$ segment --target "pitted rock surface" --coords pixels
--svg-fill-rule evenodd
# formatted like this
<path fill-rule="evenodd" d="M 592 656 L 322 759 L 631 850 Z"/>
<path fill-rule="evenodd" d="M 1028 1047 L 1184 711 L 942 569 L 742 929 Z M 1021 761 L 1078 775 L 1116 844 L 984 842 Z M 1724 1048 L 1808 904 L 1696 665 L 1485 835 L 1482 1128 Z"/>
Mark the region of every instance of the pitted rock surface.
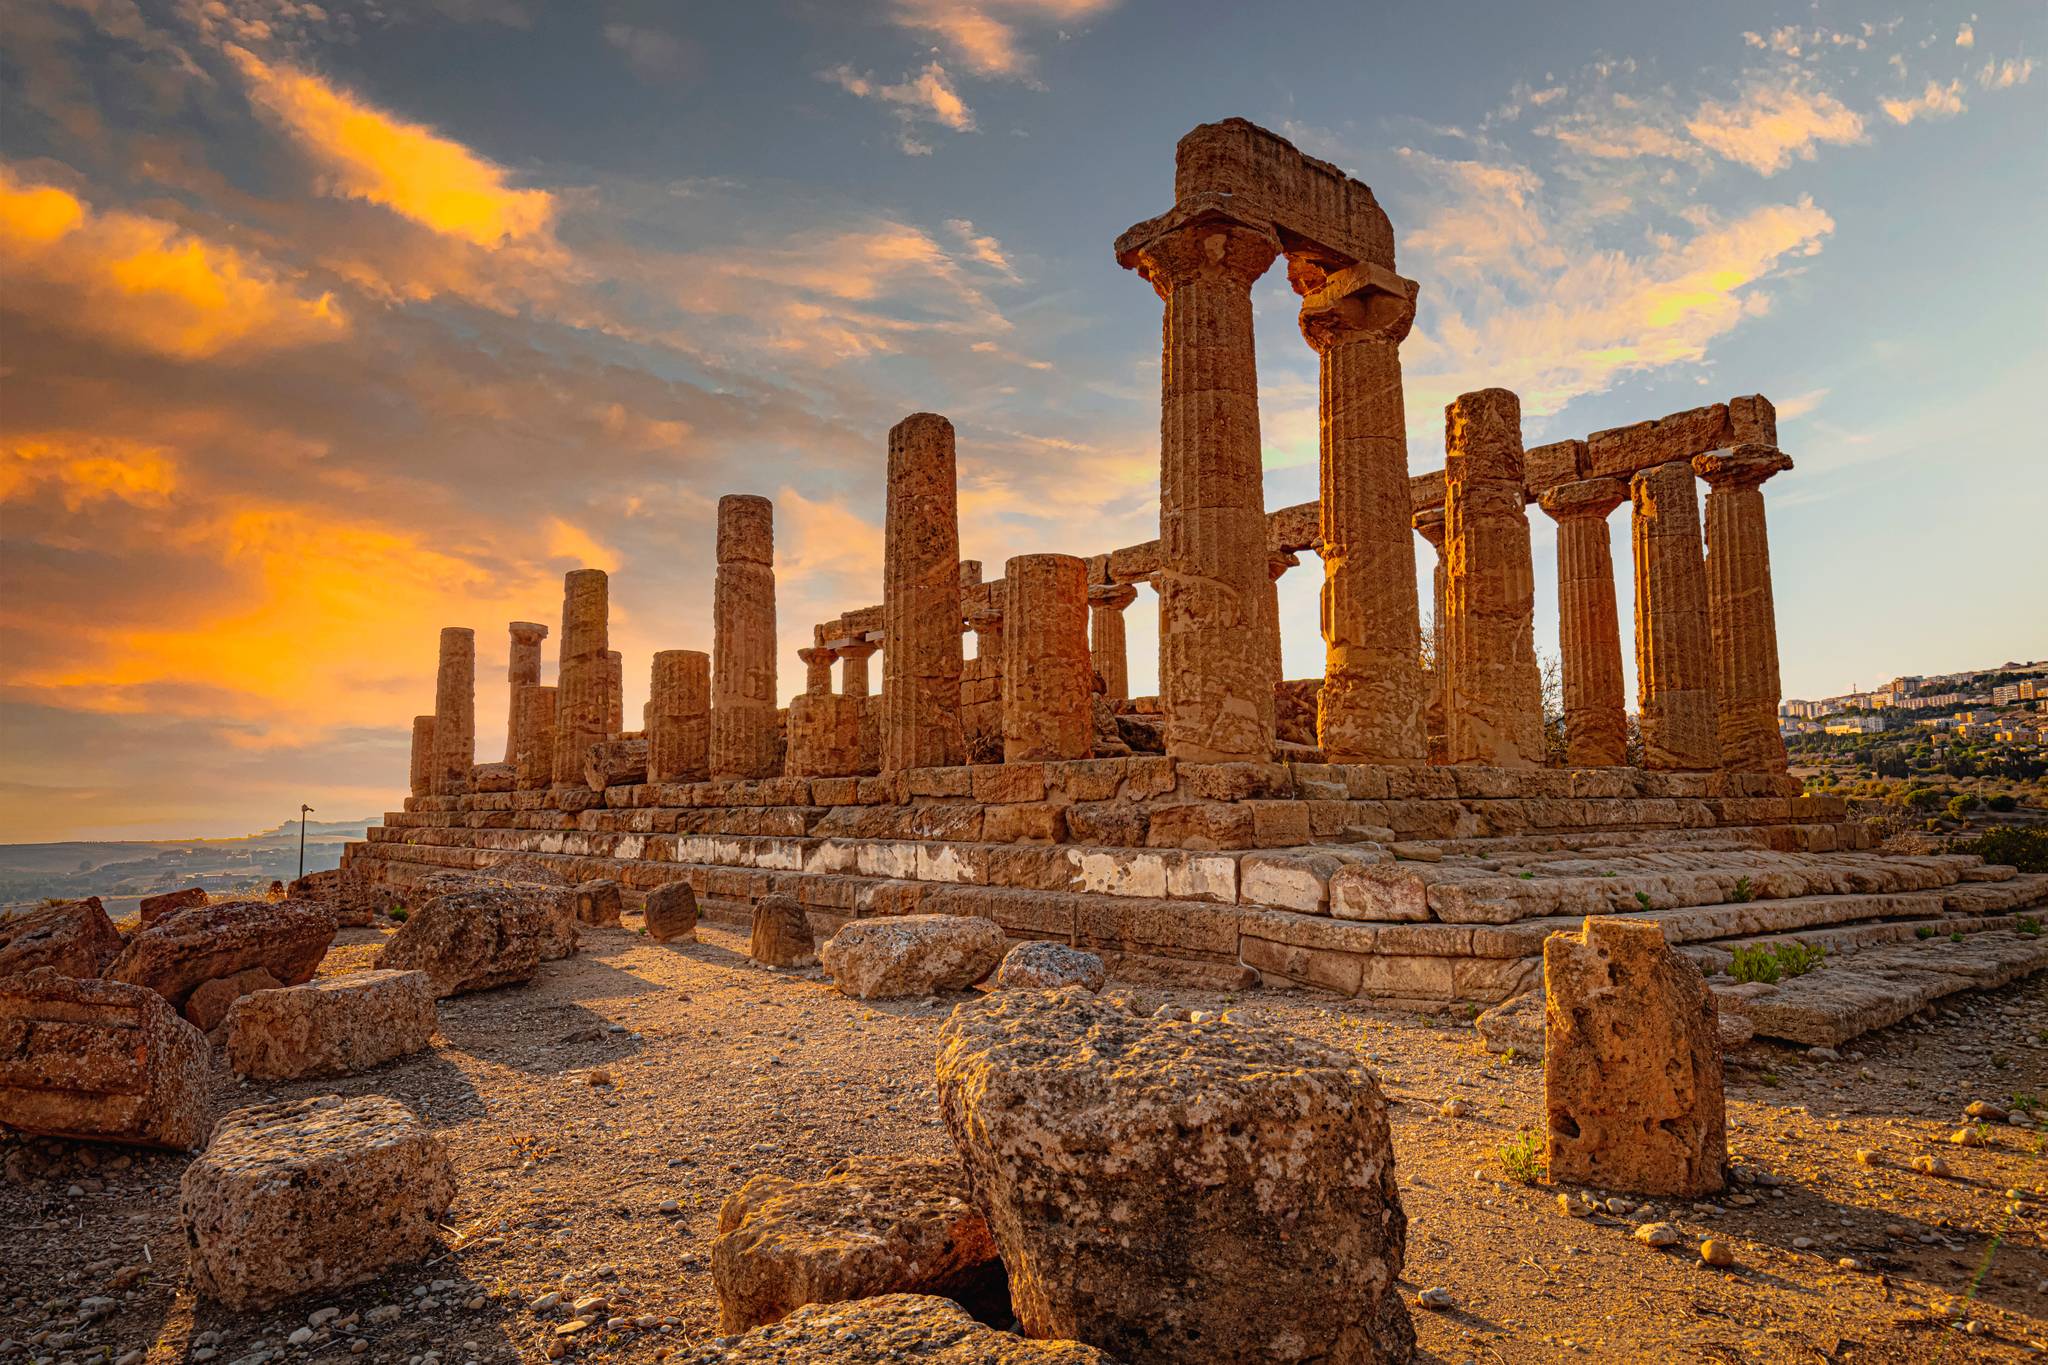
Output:
<path fill-rule="evenodd" d="M 696 928 L 699 918 L 699 911 L 694 888 L 687 881 L 676 881 L 651 889 L 645 894 L 644 923 L 649 936 L 657 942 L 697 941 Z"/>
<path fill-rule="evenodd" d="M 415 910 L 379 951 L 375 964 L 381 969 L 425 971 L 432 980 L 438 999 L 531 980 L 538 969 L 543 947 L 553 939 L 557 929 L 549 912 L 532 896 L 508 887 L 487 886 L 441 895 Z"/>
<path fill-rule="evenodd" d="M 1097 954 L 1052 941 L 1033 941 L 1017 945 L 1005 955 L 995 975 L 995 989 L 1050 989 L 1073 985 L 1092 991 L 1100 991 L 1108 979 L 1105 964 Z"/>
<path fill-rule="evenodd" d="M 107 981 L 74 979 L 48 967 L 0 980 L 0 1124 L 26 1133 L 189 1149 L 204 1143 L 210 1123 L 211 1052 L 203 1035 L 179 1017 L 160 995 L 146 988 Z"/>
<path fill-rule="evenodd" d="M 133 937 L 105 974 L 109 979 L 152 988 L 180 1009 L 199 985 L 253 968 L 266 969 L 280 984 L 296 985 L 312 978 L 336 933 L 334 918 L 318 903 L 286 901 L 236 901 L 189 908 L 166 915 Z"/>
<path fill-rule="evenodd" d="M 815 943 L 805 910 L 795 898 L 784 895 L 769 895 L 762 898 L 753 909 L 749 951 L 749 957 L 754 962 L 771 967 L 792 968 L 811 966 L 817 962 Z"/>
<path fill-rule="evenodd" d="M 210 1035 L 224 1023 L 231 1008 L 238 999 L 254 991 L 276 989 L 283 985 L 266 969 L 256 966 L 225 977 L 218 977 L 198 985 L 188 998 L 182 1013 L 187 1020 L 202 1031 Z"/>
<path fill-rule="evenodd" d="M 536 862 L 531 876 L 516 858 L 480 873 L 446 872 L 431 875 L 420 884 L 423 900 L 452 892 L 490 889 L 535 908 L 544 913 L 548 926 L 538 951 L 541 962 L 559 960 L 579 952 L 575 890 Z M 510 866 L 511 875 L 500 871 Z"/>
<path fill-rule="evenodd" d="M 40 968 L 50 968 L 70 977 L 97 978 L 122 951 L 124 944 L 97 896 L 37 908 L 26 914 L 0 922 L 0 977 L 22 974 Z"/>
<path fill-rule="evenodd" d="M 238 999 L 226 1015 L 227 1055 L 234 1072 L 258 1080 L 285 1080 L 349 1074 L 431 1046 L 437 1015 L 432 979 L 422 971 L 373 970 L 323 978 L 301 986 L 257 991 Z"/>
<path fill-rule="evenodd" d="M 201 887 L 196 886 L 142 898 L 138 902 L 138 913 L 142 926 L 147 927 L 165 915 L 187 908 L 206 905 L 209 901 L 209 894 Z"/>
<path fill-rule="evenodd" d="M 894 1294 L 839 1303 L 806 1305 L 779 1322 L 741 1335 L 716 1338 L 670 1356 L 671 1365 L 874 1365 L 878 1362 L 915 1361 L 922 1365 L 1117 1365 L 1110 1355 L 1075 1341 L 1029 1340 L 981 1325 L 952 1300 L 916 1294 Z"/>
<path fill-rule="evenodd" d="M 988 976 L 1001 961 L 1007 942 L 1002 928 L 992 921 L 976 917 L 943 915 L 908 915 L 849 922 L 822 947 L 820 957 L 826 971 L 841 992 L 861 999 L 888 998 L 964 990 Z"/>

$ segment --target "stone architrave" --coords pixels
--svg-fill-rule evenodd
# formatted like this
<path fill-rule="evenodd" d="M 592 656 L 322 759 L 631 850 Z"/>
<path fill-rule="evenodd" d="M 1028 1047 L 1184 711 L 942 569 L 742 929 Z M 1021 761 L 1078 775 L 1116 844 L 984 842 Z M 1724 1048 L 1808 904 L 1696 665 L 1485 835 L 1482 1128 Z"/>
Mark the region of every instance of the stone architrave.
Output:
<path fill-rule="evenodd" d="M 529 685 L 517 690 L 514 700 L 517 722 L 515 751 L 515 789 L 520 790 L 544 790 L 552 784 L 554 767 L 557 688 L 549 685 Z"/>
<path fill-rule="evenodd" d="M 554 784 L 580 787 L 584 785 L 584 760 L 591 746 L 606 738 L 606 683 L 608 644 L 608 578 L 603 570 L 579 569 L 565 574 L 563 625 L 560 637 L 555 726 Z"/>
<path fill-rule="evenodd" d="M 1005 762 L 1076 760 L 1090 757 L 1093 737 L 1092 674 L 1088 645 L 1088 593 L 1085 561 L 1071 555 L 1041 554 L 1013 557 L 1006 565 L 1005 687 L 1002 712 Z"/>
<path fill-rule="evenodd" d="M 605 677 L 605 739 L 619 735 L 624 730 L 623 673 L 623 660 L 621 651 L 608 650 L 606 654 Z"/>
<path fill-rule="evenodd" d="M 1673 461 L 1636 473 L 1631 480 L 1633 553 L 1635 576 L 1635 629 L 1640 727 L 1646 768 L 1664 770 L 1711 770 L 1720 764 L 1706 574 L 1694 473 L 1688 461 Z"/>
<path fill-rule="evenodd" d="M 869 661 L 880 645 L 863 637 L 837 644 L 835 653 L 842 662 L 840 691 L 842 696 L 864 698 L 869 695 Z"/>
<path fill-rule="evenodd" d="M 1443 764 L 1446 742 L 1443 694 L 1444 662 L 1444 626 L 1446 611 L 1446 570 L 1444 560 L 1444 514 L 1441 506 L 1414 512 L 1412 519 L 1414 530 L 1423 536 L 1434 552 L 1431 618 L 1428 631 L 1429 658 L 1427 698 L 1424 715 L 1428 760 L 1431 764 Z"/>
<path fill-rule="evenodd" d="M 717 517 L 717 572 L 714 586 L 710 766 L 713 779 L 750 779 L 780 775 L 776 681 L 776 624 L 772 502 L 755 495 L 725 495 L 719 499 Z"/>
<path fill-rule="evenodd" d="M 1626 762 L 1625 690 L 1608 516 L 1630 497 L 1627 484 L 1615 478 L 1595 478 L 1556 485 L 1542 492 L 1538 505 L 1556 521 L 1563 701 L 1567 762 L 1574 767 L 1623 766 Z"/>
<path fill-rule="evenodd" d="M 461 627 L 446 627 L 441 631 L 437 675 L 432 782 L 434 795 L 462 795 L 469 791 L 471 770 L 475 762 L 475 631 Z"/>
<path fill-rule="evenodd" d="M 1510 391 L 1490 388 L 1461 396 L 1446 408 L 1445 607 L 1439 672 L 1443 675 L 1447 763 L 1511 767 L 1541 765 L 1544 755 L 1540 676 L 1534 652 L 1534 573 L 1525 499 L 1519 399 Z"/>
<path fill-rule="evenodd" d="M 1129 583 L 1094 584 L 1088 589 L 1090 658 L 1093 669 L 1102 679 L 1105 697 L 1118 700 L 1128 699 L 1130 695 L 1124 612 L 1136 599 L 1137 589 Z"/>
<path fill-rule="evenodd" d="M 1210 196 L 1137 226 L 1118 239 L 1117 260 L 1149 282 L 1164 302 L 1161 437 L 1161 678 L 1167 754 L 1189 762 L 1269 761 L 1274 748 L 1276 711 L 1267 526 L 1265 517 L 1251 285 L 1269 268 L 1281 248 L 1277 233 L 1263 222 L 1235 219 Z"/>
<path fill-rule="evenodd" d="M 508 711 L 507 744 L 504 762 L 517 765 L 520 741 L 519 720 L 520 695 L 523 687 L 539 685 L 542 660 L 542 643 L 549 634 L 547 625 L 530 622 L 510 622 L 508 628 L 510 643 L 508 662 Z"/>
<path fill-rule="evenodd" d="M 960 765 L 966 757 L 960 718 L 960 684 L 962 671 L 960 577 L 954 428 L 942 415 L 920 412 L 904 418 L 889 433 L 884 568 L 884 685 L 879 705 L 882 771 Z"/>
<path fill-rule="evenodd" d="M 1318 704 L 1318 743 L 1330 762 L 1416 765 L 1426 759 L 1425 694 L 1420 676 L 1419 626 L 1399 347 L 1413 323 L 1417 285 L 1382 267 L 1362 263 L 1327 274 L 1310 266 L 1289 271 L 1303 297 L 1299 321 L 1303 335 L 1320 356 L 1320 551 L 1324 566 L 1321 612 L 1327 662 Z"/>
<path fill-rule="evenodd" d="M 703 782 L 709 775 L 711 657 L 700 650 L 666 650 L 654 654 L 648 715 L 648 781 L 654 783 Z"/>
<path fill-rule="evenodd" d="M 410 793 L 415 798 L 433 795 L 433 779 L 435 760 L 435 716 L 423 715 L 413 718 L 410 755 Z"/>
<path fill-rule="evenodd" d="M 1781 694 L 1773 589 L 1762 483 L 1792 466 L 1791 460 L 1773 447 L 1745 445 L 1695 456 L 1691 468 L 1710 485 L 1705 507 L 1706 571 L 1714 685 L 1722 767 L 1734 771 L 1785 774 L 1789 762 L 1776 716 Z"/>
<path fill-rule="evenodd" d="M 806 695 L 826 695 L 832 692 L 832 666 L 836 658 L 835 651 L 822 646 L 803 647 L 797 651 L 799 659 L 806 667 Z"/>

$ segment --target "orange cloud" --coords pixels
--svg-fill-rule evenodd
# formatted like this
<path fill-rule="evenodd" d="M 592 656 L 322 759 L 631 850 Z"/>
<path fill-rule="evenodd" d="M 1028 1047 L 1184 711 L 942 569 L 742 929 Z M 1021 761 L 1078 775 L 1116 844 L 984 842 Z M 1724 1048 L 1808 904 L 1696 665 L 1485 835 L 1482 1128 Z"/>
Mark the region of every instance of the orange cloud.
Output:
<path fill-rule="evenodd" d="M 1111 10 L 1118 0 L 897 0 L 895 20 L 902 27 L 931 35 L 953 51 L 977 76 L 1017 78 L 1029 75 L 1033 61 L 1022 48 L 1016 25 L 1019 21 L 1053 24 L 1081 22 Z"/>
<path fill-rule="evenodd" d="M 1966 111 L 1962 96 L 1962 82 L 1956 79 L 1945 86 L 1930 80 L 1920 96 L 1905 100 L 1889 99 L 1882 102 L 1883 111 L 1899 125 L 1909 124 L 1917 118 L 1942 118 L 1953 117 Z"/>
<path fill-rule="evenodd" d="M 1768 176 L 1790 165 L 1794 159 L 1813 160 L 1817 143 L 1855 143 L 1864 137 L 1863 119 L 1826 91 L 1810 91 L 1791 85 L 1774 87 L 1758 83 L 1737 103 L 1703 102 L 1685 128 L 1699 143 L 1725 158 Z"/>
<path fill-rule="evenodd" d="M 40 433 L 10 438 L 0 449 L 0 504 L 21 499 L 38 485 L 55 484 L 67 509 L 74 512 L 91 502 L 111 499 L 143 507 L 167 503 L 178 482 L 176 463 L 164 448 L 112 436 L 71 433 Z"/>

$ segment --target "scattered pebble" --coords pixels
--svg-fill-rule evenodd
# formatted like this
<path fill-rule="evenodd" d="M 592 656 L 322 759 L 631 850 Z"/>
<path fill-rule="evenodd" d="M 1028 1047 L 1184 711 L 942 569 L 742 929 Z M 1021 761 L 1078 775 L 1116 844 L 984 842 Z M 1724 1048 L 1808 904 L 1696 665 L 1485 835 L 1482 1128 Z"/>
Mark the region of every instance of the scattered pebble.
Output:
<path fill-rule="evenodd" d="M 1943 1157 L 1932 1155 L 1924 1155 L 1913 1158 L 1911 1165 L 1916 1172 L 1938 1177 L 1947 1177 L 1950 1173 L 1950 1169 Z"/>
<path fill-rule="evenodd" d="M 1666 1222 L 1653 1222 L 1643 1224 L 1636 1227 L 1633 1234 L 1636 1240 L 1654 1248 L 1668 1247 L 1677 1244 L 1681 1239 L 1681 1234 L 1677 1228 Z"/>
<path fill-rule="evenodd" d="M 1415 1301 L 1418 1306 L 1435 1311 L 1449 1310 L 1455 1303 L 1449 1290 L 1439 1287 L 1424 1288 L 1416 1294 Z"/>
<path fill-rule="evenodd" d="M 1454 1119 L 1466 1117 L 1470 1112 L 1470 1106 L 1463 1099 L 1452 1099 L 1444 1102 L 1439 1108 L 1438 1112 L 1440 1117 Z"/>
<path fill-rule="evenodd" d="M 1717 1267 L 1732 1267 L 1735 1263 L 1735 1255 L 1727 1242 L 1717 1238 L 1708 1238 L 1700 1245 L 1700 1254 L 1702 1262 L 1707 1265 Z"/>

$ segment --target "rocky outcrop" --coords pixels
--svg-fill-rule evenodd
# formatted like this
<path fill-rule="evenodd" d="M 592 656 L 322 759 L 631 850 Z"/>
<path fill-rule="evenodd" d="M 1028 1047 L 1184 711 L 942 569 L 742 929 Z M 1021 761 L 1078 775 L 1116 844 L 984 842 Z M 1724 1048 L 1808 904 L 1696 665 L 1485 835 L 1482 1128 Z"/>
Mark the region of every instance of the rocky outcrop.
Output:
<path fill-rule="evenodd" d="M 1101 990 L 1107 979 L 1106 969 L 1102 959 L 1096 954 L 1051 941 L 1032 941 L 1017 945 L 1006 954 L 997 970 L 993 984 L 996 989 L 1050 989 L 1073 985 L 1081 986 L 1092 992 Z"/>
<path fill-rule="evenodd" d="M 556 930 L 549 914 L 532 896 L 507 887 L 485 886 L 441 895 L 415 910 L 380 950 L 375 964 L 382 970 L 423 970 L 431 978 L 437 999 L 532 980 L 542 959 L 541 952 Z"/>
<path fill-rule="evenodd" d="M 181 1018 L 158 993 L 133 985 L 72 978 L 48 967 L 0 980 L 0 1124 L 25 1133 L 188 1149 L 204 1143 L 210 1122 L 211 1053 L 204 1037 Z"/>
<path fill-rule="evenodd" d="M 1224 1019 L 1200 1023 L 1140 1016 L 1123 1001 L 1070 990 L 1000 993 L 955 1011 L 943 1029 L 937 1076 L 941 1110 L 1009 1272 L 1014 1309 L 1029 1335 L 1086 1340 L 1126 1362 L 1379 1362 L 1409 1360 L 1414 1334 L 1396 1287 L 1405 1251 L 1406 1222 L 1397 1192 L 1384 1098 L 1354 1055 Z"/>
<path fill-rule="evenodd" d="M 429 1047 L 437 1021 L 433 980 L 422 971 L 373 970 L 328 977 L 301 986 L 255 992 L 236 1001 L 226 1016 L 228 1061 L 236 1073 L 252 1079 L 271 1081 L 350 1074 Z"/>
<path fill-rule="evenodd" d="M 699 913 L 695 892 L 690 883 L 679 881 L 665 884 L 647 891 L 645 899 L 644 920 L 648 935 L 657 942 L 696 941 L 696 929 Z"/>
<path fill-rule="evenodd" d="M 817 962 L 815 943 L 807 916 L 802 906 L 795 898 L 783 895 L 769 895 L 762 898 L 753 908 L 748 958 L 756 963 L 770 967 L 795 968 L 811 966 Z"/>
<path fill-rule="evenodd" d="M 97 896 L 45 906 L 0 923 L 0 977 L 23 974 L 41 968 L 49 968 L 69 977 L 98 978 L 123 949 L 123 941 Z"/>
<path fill-rule="evenodd" d="M 200 985 L 254 968 L 265 969 L 279 984 L 296 985 L 312 978 L 336 933 L 334 919 L 316 904 L 285 900 L 228 902 L 175 911 L 134 936 L 106 973 L 109 979 L 154 989 L 180 1009 Z"/>
<path fill-rule="evenodd" d="M 741 1335 L 715 1338 L 684 1349 L 669 1358 L 671 1365 L 871 1365 L 886 1361 L 914 1361 L 921 1365 L 1116 1365 L 1112 1358 L 1090 1346 L 1072 1341 L 1027 1340 L 977 1323 L 964 1309 L 949 1299 L 911 1294 L 892 1294 L 840 1303 L 806 1305 L 778 1322 Z"/>
<path fill-rule="evenodd" d="M 887 998 L 963 990 L 984 979 L 1000 962 L 1007 942 L 1002 929 L 992 921 L 968 916 L 912 915 L 853 921 L 844 926 L 821 948 L 820 959 L 839 990 L 858 999 Z"/>

